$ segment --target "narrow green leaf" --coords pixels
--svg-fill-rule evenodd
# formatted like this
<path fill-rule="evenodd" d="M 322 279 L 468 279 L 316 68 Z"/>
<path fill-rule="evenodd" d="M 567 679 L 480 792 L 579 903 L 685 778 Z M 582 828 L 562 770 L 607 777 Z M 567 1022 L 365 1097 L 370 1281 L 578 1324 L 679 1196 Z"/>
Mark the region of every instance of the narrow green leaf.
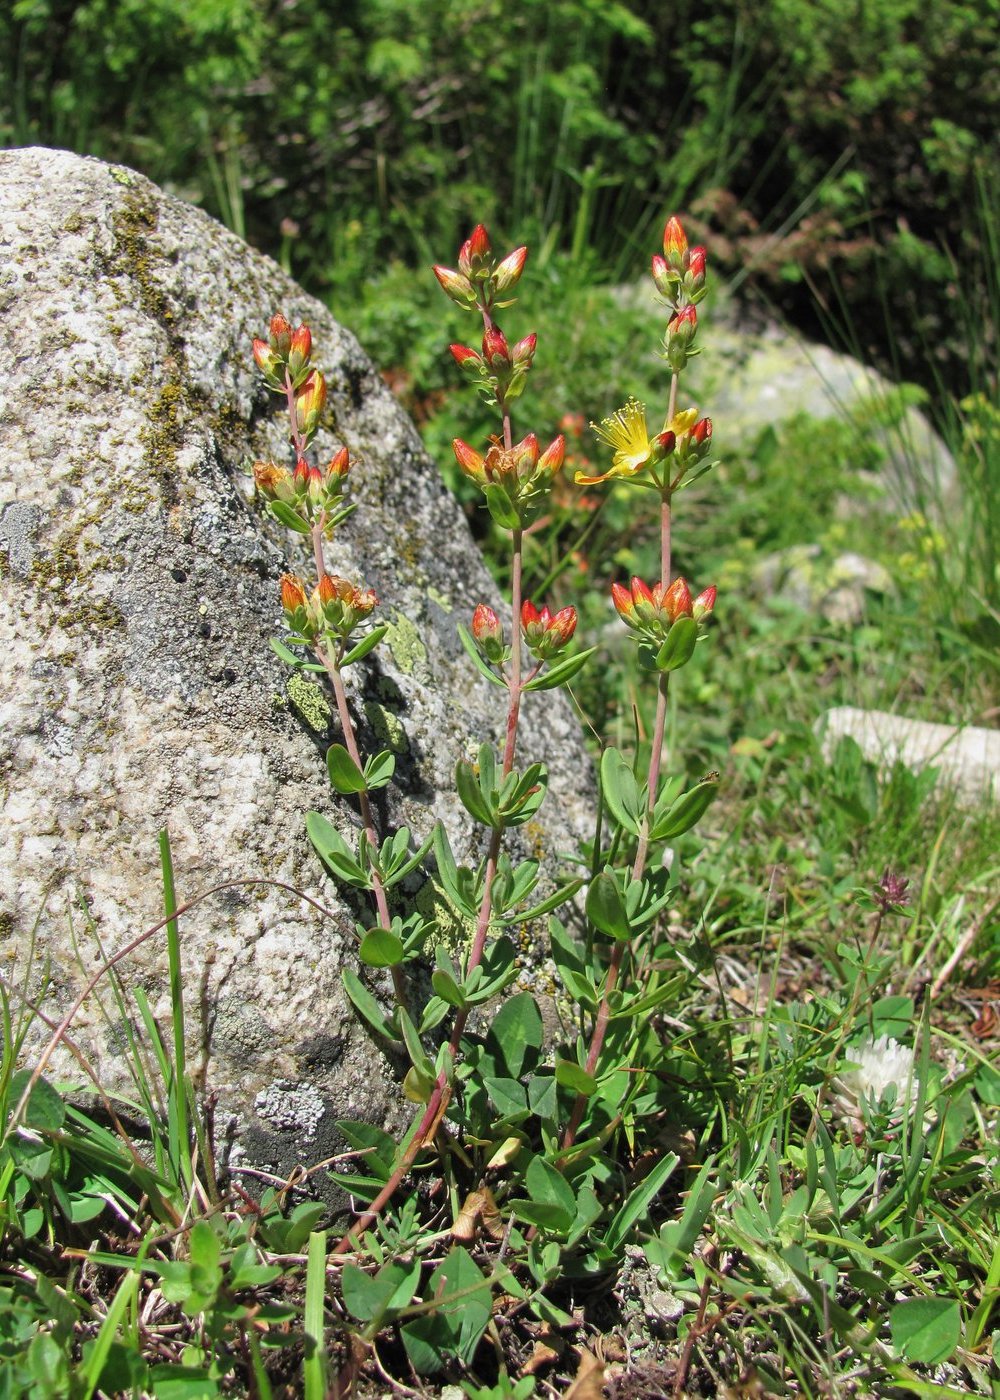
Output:
<path fill-rule="evenodd" d="M 687 663 L 693 654 L 698 636 L 697 623 L 691 617 L 680 617 L 672 625 L 665 640 L 656 654 L 656 668 L 664 673 L 678 669 Z"/>
<path fill-rule="evenodd" d="M 340 668 L 343 669 L 360 660 L 372 651 L 382 640 L 389 630 L 388 625 L 384 624 L 376 627 L 356 644 L 340 661 Z"/>
<path fill-rule="evenodd" d="M 325 1400 L 327 1393 L 327 1374 L 325 1337 L 324 1300 L 326 1292 L 326 1232 L 320 1231 L 310 1235 L 308 1242 L 304 1318 L 305 1350 L 303 1365 L 304 1400 Z"/>
<path fill-rule="evenodd" d="M 345 968 L 342 972 L 342 979 L 347 995 L 365 1022 L 379 1035 L 390 1040 L 398 1040 L 389 1027 L 385 1017 L 374 998 L 351 969 Z"/>
<path fill-rule="evenodd" d="M 274 653 L 286 664 L 295 668 L 300 668 L 302 665 L 302 658 L 298 657 L 278 639 L 270 638 L 269 644 Z M 318 669 L 325 669 L 321 667 Z"/>
<path fill-rule="evenodd" d="M 267 509 L 271 516 L 287 528 L 297 533 L 308 534 L 311 526 L 286 502 L 276 500 L 267 502 Z"/>
<path fill-rule="evenodd" d="M 605 1238 L 608 1248 L 615 1253 L 624 1244 L 632 1228 L 646 1213 L 650 1204 L 678 1165 L 680 1160 L 676 1154 L 667 1152 L 650 1173 L 629 1196 L 610 1222 Z"/>
<path fill-rule="evenodd" d="M 494 828 L 497 819 L 496 815 L 484 798 L 474 768 L 467 760 L 459 760 L 456 766 L 455 779 L 457 792 L 463 805 L 473 818 L 484 826 Z"/>
<path fill-rule="evenodd" d="M 368 790 L 380 788 L 387 785 L 391 780 L 394 774 L 396 762 L 395 756 L 387 749 L 369 758 L 365 765 L 364 776 Z"/>
<path fill-rule="evenodd" d="M 632 925 L 616 880 L 610 871 L 602 871 L 590 884 L 585 905 L 587 917 L 595 928 L 615 939 L 626 940 L 632 936 Z"/>
<path fill-rule="evenodd" d="M 597 648 L 590 648 L 584 651 L 563 659 L 523 685 L 523 691 L 545 691 L 568 683 L 582 668 Z"/>
<path fill-rule="evenodd" d="M 488 509 L 494 521 L 504 529 L 513 530 L 520 528 L 521 521 L 519 516 L 502 486 L 492 482 L 483 489 Z"/>
<path fill-rule="evenodd" d="M 698 822 L 717 795 L 719 783 L 718 775 L 713 775 L 678 797 L 662 815 L 654 814 L 654 821 L 650 836 L 653 840 L 672 839 L 688 831 Z"/>
<path fill-rule="evenodd" d="M 465 994 L 452 975 L 446 970 L 438 968 L 432 974 L 432 985 L 436 994 L 450 1006 L 462 1010 L 467 1004 Z"/>

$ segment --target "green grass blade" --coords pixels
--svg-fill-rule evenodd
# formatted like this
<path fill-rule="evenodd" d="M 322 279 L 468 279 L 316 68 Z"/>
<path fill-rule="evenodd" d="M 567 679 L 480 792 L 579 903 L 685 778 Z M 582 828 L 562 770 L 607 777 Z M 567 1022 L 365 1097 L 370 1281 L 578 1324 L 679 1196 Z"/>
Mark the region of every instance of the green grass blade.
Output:
<path fill-rule="evenodd" d="M 173 1063 L 171 1075 L 168 1081 L 168 1119 L 173 1155 L 188 1188 L 192 1186 L 193 1176 L 189 1146 L 189 1126 L 186 1082 L 185 1033 L 182 973 L 178 921 L 174 915 L 177 905 L 171 853 L 168 833 L 165 828 L 160 834 L 159 840 L 164 898 L 164 911 L 168 919 L 166 930 L 173 1032 Z"/>
<path fill-rule="evenodd" d="M 308 1246 L 304 1322 L 305 1341 L 304 1378 L 304 1400 L 326 1400 L 326 1363 L 324 1315 L 326 1245 L 326 1231 L 318 1231 L 309 1236 Z"/>

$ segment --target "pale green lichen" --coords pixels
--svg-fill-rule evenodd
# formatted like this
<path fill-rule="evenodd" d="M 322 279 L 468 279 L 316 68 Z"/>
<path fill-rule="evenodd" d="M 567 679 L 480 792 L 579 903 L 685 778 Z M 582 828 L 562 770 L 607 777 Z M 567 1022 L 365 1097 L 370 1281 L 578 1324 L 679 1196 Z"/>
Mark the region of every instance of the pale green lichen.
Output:
<path fill-rule="evenodd" d="M 366 701 L 364 705 L 365 714 L 379 742 L 398 754 L 405 753 L 409 747 L 409 741 L 404 727 L 398 716 L 376 701 Z"/>
<path fill-rule="evenodd" d="M 442 887 L 432 878 L 428 878 L 415 897 L 415 907 L 426 919 L 433 920 L 434 928 L 429 939 L 430 947 L 441 945 L 450 955 L 457 955 L 467 948 L 473 931 L 471 924 L 458 914 Z"/>
<path fill-rule="evenodd" d="M 446 614 L 450 614 L 453 610 L 453 606 L 450 600 L 432 585 L 427 588 L 427 595 L 430 600 L 438 605 Z"/>
<path fill-rule="evenodd" d="M 388 625 L 385 639 L 396 663 L 404 674 L 412 674 L 416 667 L 427 661 L 427 652 L 416 625 L 403 614 L 399 614 L 396 620 Z"/>
<path fill-rule="evenodd" d="M 286 690 L 292 709 L 307 726 L 316 733 L 322 734 L 327 731 L 332 715 L 332 710 L 320 687 L 297 672 L 286 680 Z"/>

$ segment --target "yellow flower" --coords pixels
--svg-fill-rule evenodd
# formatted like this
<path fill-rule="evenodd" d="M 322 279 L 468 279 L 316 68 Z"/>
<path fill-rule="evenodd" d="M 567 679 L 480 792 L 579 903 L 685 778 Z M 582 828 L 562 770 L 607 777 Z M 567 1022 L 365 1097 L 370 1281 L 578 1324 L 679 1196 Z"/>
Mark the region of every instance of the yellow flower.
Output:
<path fill-rule="evenodd" d="M 649 436 L 644 405 L 631 397 L 625 406 L 597 424 L 590 424 L 596 436 L 614 449 L 613 463 L 610 469 L 602 474 L 593 477 L 577 471 L 574 479 L 578 485 L 592 485 L 617 477 L 632 477 L 647 465 L 653 452 L 653 443 Z"/>

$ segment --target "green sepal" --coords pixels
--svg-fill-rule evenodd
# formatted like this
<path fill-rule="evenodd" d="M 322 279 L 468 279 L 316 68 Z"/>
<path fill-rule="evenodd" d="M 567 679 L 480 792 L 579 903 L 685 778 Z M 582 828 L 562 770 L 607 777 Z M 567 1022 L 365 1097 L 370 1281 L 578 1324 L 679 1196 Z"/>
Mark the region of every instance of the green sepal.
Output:
<path fill-rule="evenodd" d="M 503 487 L 495 483 L 490 483 L 483 488 L 489 512 L 494 521 L 504 529 L 517 530 L 521 528 L 523 523 L 520 516 Z"/>
<path fill-rule="evenodd" d="M 366 778 L 344 746 L 334 743 L 327 751 L 327 762 L 329 778 L 334 790 L 343 795 L 350 795 L 365 791 L 367 787 Z"/>
<path fill-rule="evenodd" d="M 386 786 L 391 780 L 394 774 L 396 761 L 395 757 L 389 750 L 384 750 L 370 757 L 365 764 L 364 775 L 366 786 L 369 791 Z"/>
<path fill-rule="evenodd" d="M 268 501 L 266 507 L 271 516 L 281 524 L 296 533 L 305 534 L 310 532 L 311 526 L 289 503 L 278 500 Z"/>
<path fill-rule="evenodd" d="M 377 646 L 385 636 L 388 631 L 388 625 L 383 624 L 376 627 L 356 644 L 341 660 L 339 664 L 341 669 L 352 664 L 361 659 Z"/>
<path fill-rule="evenodd" d="M 558 687 L 566 683 L 579 672 L 596 649 L 592 647 L 573 656 L 563 659 L 543 673 L 523 685 L 523 691 L 542 691 Z"/>
<path fill-rule="evenodd" d="M 466 627 L 460 622 L 457 626 L 458 636 L 465 650 L 482 675 L 495 685 L 506 688 L 506 683 L 489 665 L 479 651 L 473 638 Z"/>
<path fill-rule="evenodd" d="M 368 930 L 361 941 L 358 952 L 361 960 L 369 966 L 376 967 L 390 967 L 398 965 L 404 960 L 404 949 L 402 940 L 394 931 L 380 927 L 375 927 Z"/>
<path fill-rule="evenodd" d="M 371 886 L 370 875 L 360 864 L 345 840 L 325 817 L 315 812 L 309 812 L 306 817 L 307 834 L 320 858 L 334 877 L 356 887 L 367 889 Z"/>
<path fill-rule="evenodd" d="M 698 626 L 692 617 L 680 617 L 673 623 L 665 639 L 656 654 L 655 667 L 662 672 L 670 672 L 680 668 L 688 662 L 693 654 L 698 637 Z"/>
<path fill-rule="evenodd" d="M 656 840 L 672 839 L 685 833 L 698 822 L 717 795 L 719 784 L 718 775 L 712 775 L 684 793 L 661 813 L 654 812 L 654 820 L 649 839 Z"/>
<path fill-rule="evenodd" d="M 609 746 L 604 752 L 601 759 L 600 772 L 601 789 L 604 800 L 618 826 L 638 836 L 644 815 L 644 804 L 638 784 L 632 770 L 618 749 Z"/>

